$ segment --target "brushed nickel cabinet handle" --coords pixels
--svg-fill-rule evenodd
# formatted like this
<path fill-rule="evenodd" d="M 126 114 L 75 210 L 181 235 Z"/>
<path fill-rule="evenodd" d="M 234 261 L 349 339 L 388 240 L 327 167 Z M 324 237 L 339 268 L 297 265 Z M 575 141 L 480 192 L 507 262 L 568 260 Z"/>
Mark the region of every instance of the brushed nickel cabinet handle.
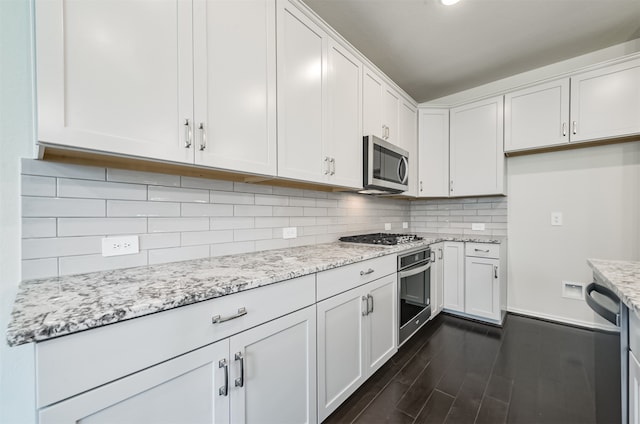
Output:
<path fill-rule="evenodd" d="M 244 385 L 244 358 L 241 352 L 236 352 L 234 358 L 236 361 L 240 361 L 240 377 L 235 379 L 235 387 L 243 387 Z"/>
<path fill-rule="evenodd" d="M 367 294 L 367 315 L 374 312 L 374 301 L 373 296 L 372 296 L 369 294 Z"/>
<path fill-rule="evenodd" d="M 200 123 L 198 127 L 198 128 L 200 135 L 200 148 L 199 146 L 200 151 L 204 151 L 206 148 L 206 133 L 204 127 L 204 123 Z"/>
<path fill-rule="evenodd" d="M 236 314 L 227 317 L 223 317 L 220 315 L 216 315 L 212 317 L 212 324 L 216 324 L 221 323 L 235 319 L 245 315 L 248 313 L 245 307 L 241 307 Z"/>
<path fill-rule="evenodd" d="M 223 386 L 219 388 L 219 395 L 222 396 L 227 396 L 228 394 L 229 376 L 228 367 L 228 363 L 226 359 L 221 359 L 218 364 L 219 368 L 224 368 L 224 384 Z"/>
<path fill-rule="evenodd" d="M 183 124 L 184 128 L 185 146 L 185 148 L 190 148 L 192 144 L 192 134 L 191 125 L 189 119 L 185 119 Z"/>
<path fill-rule="evenodd" d="M 573 129 L 572 131 L 574 135 L 577 134 L 577 121 L 573 121 L 572 126 L 573 124 Z"/>
<path fill-rule="evenodd" d="M 361 269 L 360 274 L 362 276 L 363 276 L 371 274 L 375 272 L 374 269 L 370 268 L 366 271 L 362 271 Z"/>
<path fill-rule="evenodd" d="M 562 133 L 563 137 L 567 135 L 566 126 L 566 122 L 563 122 L 562 125 Z"/>
<path fill-rule="evenodd" d="M 365 302 L 366 306 L 363 309 L 362 316 L 367 316 L 369 313 L 369 306 L 368 299 L 367 297 L 363 295 L 361 298 L 362 303 L 363 302 Z"/>

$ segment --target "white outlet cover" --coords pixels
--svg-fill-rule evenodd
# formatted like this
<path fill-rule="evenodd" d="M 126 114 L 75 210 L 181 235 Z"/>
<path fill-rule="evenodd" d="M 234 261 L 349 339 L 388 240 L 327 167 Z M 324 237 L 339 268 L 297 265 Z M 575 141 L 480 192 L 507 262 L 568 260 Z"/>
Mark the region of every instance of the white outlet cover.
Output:
<path fill-rule="evenodd" d="M 133 254 L 139 253 L 139 240 L 138 236 L 120 236 L 118 237 L 108 237 L 102 239 L 102 256 L 106 257 Z"/>
<path fill-rule="evenodd" d="M 402 224 L 402 228 L 405 229 L 409 228 L 408 227 L 408 222 L 403 222 Z"/>
<path fill-rule="evenodd" d="M 287 228 L 283 228 L 283 239 L 289 239 L 296 238 L 297 236 L 297 227 L 285 227 Z"/>
<path fill-rule="evenodd" d="M 472 223 L 472 230 L 477 231 L 484 231 L 485 229 L 485 224 L 483 223 Z"/>
<path fill-rule="evenodd" d="M 391 224 L 389 223 L 385 223 L 384 226 L 384 228 L 386 231 L 391 230 Z"/>
<path fill-rule="evenodd" d="M 563 216 L 562 212 L 552 212 L 551 215 L 551 225 L 554 226 L 562 226 L 563 224 Z"/>

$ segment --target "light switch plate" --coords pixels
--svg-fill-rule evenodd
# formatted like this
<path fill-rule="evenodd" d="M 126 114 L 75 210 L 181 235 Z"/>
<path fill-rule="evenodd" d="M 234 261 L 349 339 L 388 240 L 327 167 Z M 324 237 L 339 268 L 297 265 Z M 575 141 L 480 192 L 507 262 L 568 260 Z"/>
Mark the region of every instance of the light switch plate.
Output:
<path fill-rule="evenodd" d="M 287 228 L 283 228 L 283 239 L 287 239 L 296 238 L 297 236 L 297 227 L 285 227 Z"/>
<path fill-rule="evenodd" d="M 391 224 L 389 223 L 385 223 L 384 226 L 385 230 L 387 231 L 391 230 Z"/>
<path fill-rule="evenodd" d="M 551 215 L 551 225 L 554 226 L 562 226 L 563 224 L 563 216 L 562 212 L 552 212 Z"/>
<path fill-rule="evenodd" d="M 106 257 L 139 253 L 139 241 L 138 236 L 120 236 L 118 237 L 108 237 L 102 239 L 102 256 Z"/>
<path fill-rule="evenodd" d="M 483 223 L 472 223 L 472 230 L 477 231 L 484 231 L 485 229 L 485 224 Z"/>

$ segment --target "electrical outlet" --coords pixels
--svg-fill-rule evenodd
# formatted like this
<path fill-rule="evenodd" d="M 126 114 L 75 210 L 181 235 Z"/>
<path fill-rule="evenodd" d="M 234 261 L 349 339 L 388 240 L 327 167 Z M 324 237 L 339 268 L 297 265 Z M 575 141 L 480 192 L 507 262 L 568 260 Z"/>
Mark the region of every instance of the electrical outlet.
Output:
<path fill-rule="evenodd" d="M 384 229 L 387 231 L 391 230 L 391 224 L 389 223 L 385 223 L 384 225 Z"/>
<path fill-rule="evenodd" d="M 283 239 L 287 239 L 296 238 L 297 236 L 297 227 L 285 227 L 287 228 L 283 228 Z"/>
<path fill-rule="evenodd" d="M 485 229 L 485 224 L 483 223 L 472 223 L 472 230 L 477 231 L 484 231 Z"/>
<path fill-rule="evenodd" d="M 139 252 L 139 241 L 138 236 L 122 236 L 118 237 L 108 237 L 102 239 L 102 256 L 106 257 L 111 256 L 134 254 Z"/>
<path fill-rule="evenodd" d="M 562 212 L 552 212 L 551 215 L 551 225 L 554 226 L 562 226 L 563 224 L 563 216 Z"/>
<path fill-rule="evenodd" d="M 402 224 L 402 228 L 404 229 L 408 229 L 408 222 L 403 222 Z"/>

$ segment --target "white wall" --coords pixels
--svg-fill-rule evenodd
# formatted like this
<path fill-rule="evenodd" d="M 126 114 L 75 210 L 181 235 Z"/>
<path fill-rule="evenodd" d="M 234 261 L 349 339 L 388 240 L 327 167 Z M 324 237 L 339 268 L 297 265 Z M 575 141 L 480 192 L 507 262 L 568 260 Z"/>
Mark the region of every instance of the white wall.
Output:
<path fill-rule="evenodd" d="M 16 248 L 20 243 L 21 226 L 20 219 L 20 157 L 32 155 L 33 137 L 33 91 L 31 49 L 31 3 L 27 0 L 1 0 L 0 8 L 0 95 L 0 340 L 0 423 L 24 423 L 35 422 L 35 405 L 33 365 L 34 357 L 33 346 L 29 345 L 19 348 L 7 348 L 5 332 L 20 276 L 20 250 Z"/>
<path fill-rule="evenodd" d="M 605 326 L 606 322 L 592 312 L 584 301 L 562 298 L 561 281 L 566 280 L 587 284 L 592 281 L 590 269 L 586 263 L 586 258 L 640 260 L 640 141 L 636 142 L 508 158 L 509 279 L 508 306 L 510 310 L 587 326 Z M 550 226 L 551 211 L 563 212 L 564 226 Z"/>

